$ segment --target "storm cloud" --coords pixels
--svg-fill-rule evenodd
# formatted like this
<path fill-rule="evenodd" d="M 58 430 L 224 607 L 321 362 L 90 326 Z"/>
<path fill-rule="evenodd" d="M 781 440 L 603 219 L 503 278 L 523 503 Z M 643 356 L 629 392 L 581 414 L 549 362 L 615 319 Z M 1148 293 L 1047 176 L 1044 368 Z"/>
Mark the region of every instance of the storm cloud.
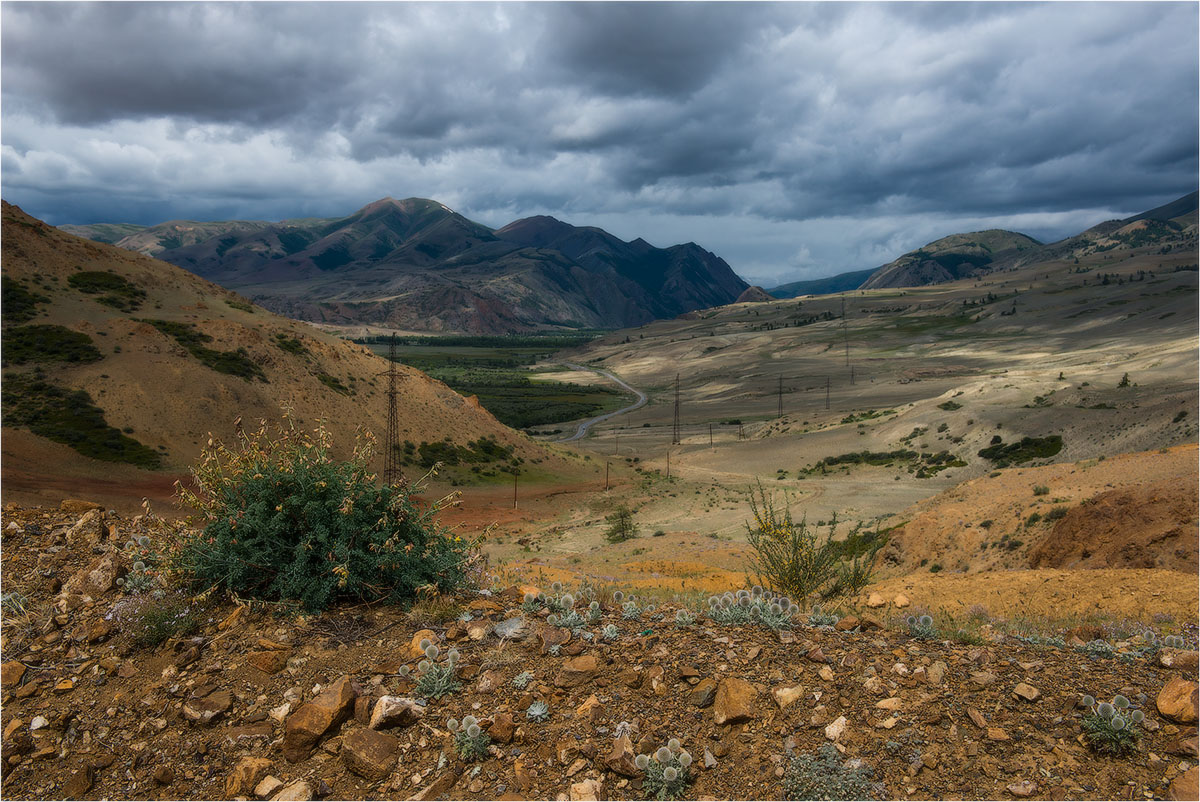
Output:
<path fill-rule="evenodd" d="M 1198 6 L 1187 3 L 1063 3 L 1039 4 L 669 3 L 5 3 L 2 8 L 0 175 L 3 197 L 53 224 L 343 215 L 382 196 L 435 198 L 471 218 L 496 227 L 523 215 L 544 214 L 662 245 L 692 240 L 722 256 L 746 279 L 767 285 L 875 266 L 940 235 L 992 227 L 1015 229 L 1047 241 L 1154 206 L 1195 189 L 1198 169 Z"/>

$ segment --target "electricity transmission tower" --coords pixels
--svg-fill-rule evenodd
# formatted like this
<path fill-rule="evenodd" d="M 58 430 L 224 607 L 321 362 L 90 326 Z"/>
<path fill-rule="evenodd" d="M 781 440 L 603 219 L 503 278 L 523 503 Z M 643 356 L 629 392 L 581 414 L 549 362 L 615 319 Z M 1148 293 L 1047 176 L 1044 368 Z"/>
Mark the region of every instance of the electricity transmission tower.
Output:
<path fill-rule="evenodd" d="M 677 372 L 675 383 L 674 411 L 673 424 L 673 431 L 672 444 L 680 444 L 680 398 L 679 375 Z"/>
<path fill-rule="evenodd" d="M 385 463 L 384 480 L 387 485 L 392 486 L 403 480 L 403 476 L 400 461 L 397 399 L 396 338 L 394 334 L 390 338 L 388 354 L 389 366 L 387 373 L 388 381 L 387 394 L 387 427 L 384 445 L 385 453 Z"/>

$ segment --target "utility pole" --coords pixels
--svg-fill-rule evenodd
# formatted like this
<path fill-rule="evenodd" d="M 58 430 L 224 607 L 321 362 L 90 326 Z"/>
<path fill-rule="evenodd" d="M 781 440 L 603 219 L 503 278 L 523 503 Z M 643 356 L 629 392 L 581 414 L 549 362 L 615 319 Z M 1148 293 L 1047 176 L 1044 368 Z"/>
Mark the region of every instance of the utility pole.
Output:
<path fill-rule="evenodd" d="M 675 383 L 674 413 L 673 422 L 673 431 L 672 444 L 680 444 L 680 398 L 679 375 L 677 372 Z"/>
<path fill-rule="evenodd" d="M 846 366 L 849 366 L 849 352 L 848 333 L 846 315 L 845 298 L 844 293 L 841 298 L 842 325 L 844 337 L 845 349 L 845 360 Z"/>
<path fill-rule="evenodd" d="M 608 461 L 606 461 L 605 487 L 605 492 L 609 492 L 609 471 L 610 465 Z"/>
<path fill-rule="evenodd" d="M 827 377 L 826 382 L 826 389 L 825 408 L 827 411 L 830 407 L 830 379 L 831 378 Z"/>
<path fill-rule="evenodd" d="M 619 448 L 619 434 L 615 434 L 614 451 L 614 455 L 618 454 Z"/>
<path fill-rule="evenodd" d="M 713 450 L 713 426 L 710 422 L 708 425 L 710 444 L 710 451 Z"/>
<path fill-rule="evenodd" d="M 783 415 L 783 406 L 782 402 L 783 388 L 783 378 L 780 374 L 778 378 L 778 414 L 777 416 L 781 418 Z"/>
<path fill-rule="evenodd" d="M 513 508 L 517 509 L 518 504 L 517 499 L 517 489 L 518 469 L 514 468 L 513 471 L 514 480 L 513 483 Z"/>
<path fill-rule="evenodd" d="M 744 425 L 740 423 L 739 424 L 739 440 L 744 440 Z"/>
<path fill-rule="evenodd" d="M 387 373 L 388 382 L 387 391 L 387 422 L 384 446 L 385 452 L 385 461 L 384 480 L 386 485 L 393 486 L 403 480 L 403 476 L 400 461 L 398 437 L 397 380 L 396 364 L 397 360 L 396 345 L 396 337 L 393 333 L 390 339 L 388 352 L 389 366 Z"/>
<path fill-rule="evenodd" d="M 852 386 L 855 384 L 855 367 L 851 365 L 850 381 Z"/>
<path fill-rule="evenodd" d="M 670 448 L 667 451 L 667 469 L 666 478 L 670 480 Z"/>

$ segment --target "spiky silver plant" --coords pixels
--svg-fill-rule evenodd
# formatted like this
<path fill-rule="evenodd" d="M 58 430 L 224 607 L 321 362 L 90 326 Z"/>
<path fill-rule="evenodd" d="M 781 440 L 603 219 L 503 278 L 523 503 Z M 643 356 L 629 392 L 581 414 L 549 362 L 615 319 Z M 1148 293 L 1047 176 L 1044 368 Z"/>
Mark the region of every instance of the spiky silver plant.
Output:
<path fill-rule="evenodd" d="M 476 717 L 472 715 L 464 716 L 461 723 L 452 718 L 448 720 L 447 727 L 455 736 L 456 749 L 463 760 L 473 761 L 488 756 L 488 747 L 491 741 L 490 736 L 483 732 Z"/>
<path fill-rule="evenodd" d="M 1093 697 L 1085 696 L 1083 701 L 1088 709 L 1084 716 L 1082 723 L 1084 738 L 1093 750 L 1099 753 L 1119 756 L 1133 752 L 1137 747 L 1140 737 L 1138 727 L 1144 720 L 1144 713 L 1140 710 L 1132 709 L 1128 698 L 1118 694 L 1111 702 L 1096 703 Z"/>
<path fill-rule="evenodd" d="M 663 800 L 674 800 L 683 796 L 691 779 L 688 768 L 692 762 L 692 756 L 682 748 L 679 738 L 671 738 L 666 745 L 655 751 L 653 758 L 643 754 L 635 758 L 635 766 L 644 772 L 643 789 L 648 798 Z"/>

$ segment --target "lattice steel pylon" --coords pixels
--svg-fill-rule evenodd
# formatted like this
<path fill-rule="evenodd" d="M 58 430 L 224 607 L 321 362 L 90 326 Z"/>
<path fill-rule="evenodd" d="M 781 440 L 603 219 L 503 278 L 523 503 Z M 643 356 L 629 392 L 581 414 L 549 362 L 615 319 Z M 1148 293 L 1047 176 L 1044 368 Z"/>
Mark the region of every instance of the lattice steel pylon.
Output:
<path fill-rule="evenodd" d="M 397 388 L 396 353 L 396 338 L 394 334 L 390 338 L 388 355 L 389 359 L 387 396 L 387 425 L 384 445 L 385 455 L 384 481 L 388 486 L 395 485 L 403 480 L 400 458 L 397 398 L 398 392 Z"/>
<path fill-rule="evenodd" d="M 673 429 L 672 444 L 678 444 L 681 442 L 680 435 L 680 398 L 679 375 L 677 372 L 675 383 L 674 413 L 673 422 Z"/>

